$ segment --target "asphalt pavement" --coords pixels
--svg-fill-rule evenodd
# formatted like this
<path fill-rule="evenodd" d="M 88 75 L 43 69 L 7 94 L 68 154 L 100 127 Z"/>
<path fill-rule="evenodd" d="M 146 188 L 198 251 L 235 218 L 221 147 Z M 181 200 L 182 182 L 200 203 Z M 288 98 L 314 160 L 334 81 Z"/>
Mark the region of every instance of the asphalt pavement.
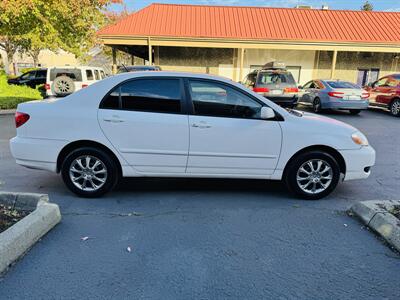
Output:
<path fill-rule="evenodd" d="M 354 117 L 344 112 L 329 113 L 328 116 L 350 123 L 366 134 L 370 142 L 377 151 L 377 162 L 369 179 L 342 183 L 332 195 L 319 201 L 306 201 L 294 199 L 281 183 L 251 180 L 159 179 L 125 179 L 114 192 L 99 199 L 85 199 L 74 196 L 64 187 L 60 176 L 47 172 L 27 169 L 16 165 L 9 151 L 8 141 L 15 133 L 13 116 L 0 116 L 0 190 L 10 191 L 48 193 L 52 202 L 59 204 L 63 217 L 62 222 L 33 247 L 0 281 L 0 299 L 253 299 L 400 299 L 400 255 L 392 250 L 359 222 L 345 213 L 355 201 L 381 199 L 400 199 L 400 120 L 381 110 L 371 110 Z M 81 237 L 90 237 L 82 242 Z"/>

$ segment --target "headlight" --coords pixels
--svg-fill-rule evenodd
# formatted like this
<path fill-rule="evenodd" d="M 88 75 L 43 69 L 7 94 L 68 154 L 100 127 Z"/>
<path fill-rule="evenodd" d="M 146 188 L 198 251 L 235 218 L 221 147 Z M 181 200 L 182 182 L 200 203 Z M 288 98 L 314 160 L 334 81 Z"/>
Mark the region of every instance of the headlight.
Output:
<path fill-rule="evenodd" d="M 369 143 L 366 137 L 362 134 L 358 132 L 359 133 L 353 133 L 351 136 L 352 139 L 355 144 L 362 146 L 368 146 L 369 144 Z"/>

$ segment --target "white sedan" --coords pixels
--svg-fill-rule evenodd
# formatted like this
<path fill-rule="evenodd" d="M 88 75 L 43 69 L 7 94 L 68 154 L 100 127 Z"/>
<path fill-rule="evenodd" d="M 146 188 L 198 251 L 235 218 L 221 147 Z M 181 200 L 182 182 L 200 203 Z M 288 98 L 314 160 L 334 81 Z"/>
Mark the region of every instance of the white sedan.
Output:
<path fill-rule="evenodd" d="M 283 180 L 291 191 L 302 198 L 317 199 L 324 197 L 334 190 L 340 180 L 347 180 L 367 178 L 375 161 L 375 152 L 363 134 L 354 127 L 332 119 L 312 114 L 286 110 L 261 96 L 228 79 L 206 75 L 166 72 L 138 72 L 117 75 L 98 82 L 65 98 L 19 104 L 16 115 L 17 136 L 10 141 L 11 151 L 18 164 L 31 168 L 48 170 L 61 173 L 65 183 L 72 192 L 85 197 L 98 197 L 111 190 L 121 177 L 140 177 L 145 176 L 170 177 L 245 178 Z"/>

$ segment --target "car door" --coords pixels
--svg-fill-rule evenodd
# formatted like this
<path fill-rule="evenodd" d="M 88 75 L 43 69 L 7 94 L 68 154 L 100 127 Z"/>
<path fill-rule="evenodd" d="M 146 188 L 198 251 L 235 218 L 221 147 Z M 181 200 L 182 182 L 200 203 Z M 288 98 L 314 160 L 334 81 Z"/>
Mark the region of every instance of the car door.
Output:
<path fill-rule="evenodd" d="M 189 141 L 188 117 L 183 95 L 183 84 L 181 79 L 177 78 L 158 77 L 152 78 L 147 77 L 143 79 L 134 79 L 123 83 L 110 92 L 102 101 L 98 115 L 100 125 L 105 135 L 124 158 L 136 171 L 150 174 L 173 173 L 184 173 L 186 168 L 188 155 Z"/>
<path fill-rule="evenodd" d="M 228 84 L 210 80 L 191 79 L 186 81 L 189 97 L 192 103 L 192 110 L 189 116 L 190 136 L 189 158 L 187 168 L 187 173 L 203 175 L 212 174 L 224 176 L 228 175 L 237 176 L 264 176 L 273 174 L 280 154 L 282 137 L 281 128 L 278 121 L 260 119 L 261 107 L 265 104 L 241 90 Z"/>
<path fill-rule="evenodd" d="M 373 85 L 369 92 L 370 92 L 370 97 L 369 99 L 370 103 L 377 104 L 382 104 L 382 97 L 384 96 L 387 82 L 388 82 L 388 77 L 383 77 L 373 84 Z"/>
<path fill-rule="evenodd" d="M 313 81 L 309 81 L 302 87 L 301 92 L 302 95 L 299 102 L 301 102 L 307 104 L 312 104 L 312 96 L 311 94 L 313 90 L 312 87 L 314 86 L 314 82 Z"/>
<path fill-rule="evenodd" d="M 45 70 L 40 70 L 36 71 L 35 79 L 34 83 L 36 84 L 34 85 L 40 85 L 45 83 L 46 81 L 46 77 L 47 71 Z"/>

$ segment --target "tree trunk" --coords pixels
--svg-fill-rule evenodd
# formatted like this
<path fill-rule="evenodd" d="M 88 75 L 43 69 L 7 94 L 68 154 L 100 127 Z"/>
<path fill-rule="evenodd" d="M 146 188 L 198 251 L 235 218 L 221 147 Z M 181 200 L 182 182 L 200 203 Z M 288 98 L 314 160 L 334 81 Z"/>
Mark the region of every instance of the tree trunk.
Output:
<path fill-rule="evenodd" d="M 33 59 L 34 67 L 37 67 L 39 62 L 39 56 L 41 49 L 35 49 L 28 52 L 28 53 L 32 58 Z"/>
<path fill-rule="evenodd" d="M 0 47 L 6 52 L 7 62 L 8 63 L 4 62 L 6 70 L 7 71 L 8 69 L 8 74 L 12 75 L 16 75 L 15 73 L 14 58 L 14 54 L 15 54 L 17 49 L 16 45 L 12 43 L 9 39 L 5 38 L 0 44 Z M 10 69 L 10 65 L 12 66 Z"/>

